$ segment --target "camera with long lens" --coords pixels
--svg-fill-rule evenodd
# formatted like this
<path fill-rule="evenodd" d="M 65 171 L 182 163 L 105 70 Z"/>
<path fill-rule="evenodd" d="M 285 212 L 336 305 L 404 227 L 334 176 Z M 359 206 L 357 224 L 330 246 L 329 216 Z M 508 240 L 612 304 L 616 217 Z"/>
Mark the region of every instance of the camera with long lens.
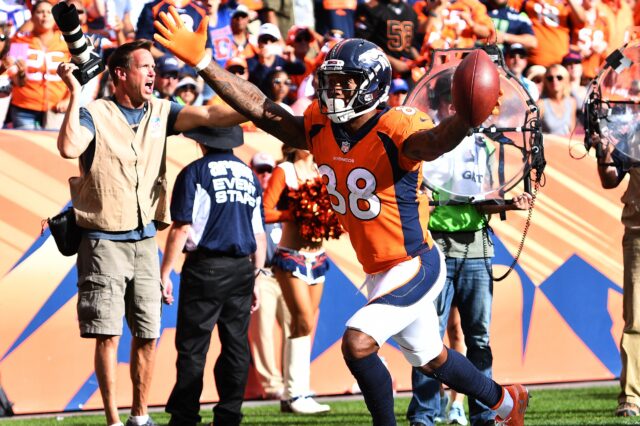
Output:
<path fill-rule="evenodd" d="M 106 68 L 101 58 L 93 49 L 90 43 L 88 43 L 82 31 L 78 13 L 74 4 L 70 5 L 65 2 L 59 2 L 53 7 L 52 12 L 55 21 L 62 33 L 69 50 L 72 57 L 71 61 L 79 68 L 72 72 L 82 86 L 99 74 Z"/>

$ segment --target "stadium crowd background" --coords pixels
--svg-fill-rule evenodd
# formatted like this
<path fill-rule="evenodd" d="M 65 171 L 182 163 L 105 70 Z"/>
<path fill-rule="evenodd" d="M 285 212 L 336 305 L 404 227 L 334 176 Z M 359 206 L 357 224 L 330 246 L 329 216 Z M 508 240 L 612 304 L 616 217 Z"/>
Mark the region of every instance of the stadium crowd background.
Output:
<path fill-rule="evenodd" d="M 214 59 L 231 71 L 252 81 L 268 95 L 300 115 L 314 97 L 313 75 L 329 48 L 342 38 L 357 36 L 373 41 L 384 49 L 390 58 L 394 72 L 390 104 L 402 103 L 404 95 L 427 70 L 432 50 L 497 42 L 503 49 L 507 65 L 521 80 L 540 105 L 544 132 L 566 136 L 581 126 L 579 116 L 588 83 L 597 73 L 607 55 L 621 46 L 629 36 L 629 29 L 640 22 L 640 5 L 631 0 L 485 0 L 371 0 L 366 2 L 362 0 L 153 0 L 146 3 L 127 0 L 67 0 L 76 5 L 85 32 L 105 59 L 117 44 L 137 38 L 153 39 L 153 23 L 159 12 L 175 5 L 186 25 L 195 30 L 204 16 L 209 15 L 209 49 Z M 51 15 L 51 6 L 57 0 L 0 0 L 0 115 L 4 128 L 27 129 L 57 129 L 66 109 L 68 94 L 56 71 L 58 63 L 69 60 L 69 53 Z M 158 97 L 169 98 L 184 104 L 204 104 L 222 102 L 192 69 L 164 51 L 157 43 L 152 52 L 157 61 L 155 89 Z M 83 87 L 83 104 L 112 93 L 108 72 Z M 256 131 L 255 126 L 247 125 L 244 131 Z"/>

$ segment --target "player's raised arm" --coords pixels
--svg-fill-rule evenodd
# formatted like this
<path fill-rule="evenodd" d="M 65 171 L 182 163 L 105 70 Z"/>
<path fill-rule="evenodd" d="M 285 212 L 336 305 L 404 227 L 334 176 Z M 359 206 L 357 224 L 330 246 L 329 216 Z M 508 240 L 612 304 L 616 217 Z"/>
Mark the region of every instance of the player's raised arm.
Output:
<path fill-rule="evenodd" d="M 169 9 L 171 17 L 161 11 L 159 17 L 162 22 L 156 21 L 154 25 L 158 32 L 154 36 L 155 40 L 169 50 L 183 61 L 196 69 L 203 78 L 214 90 L 223 99 L 237 111 L 252 121 L 259 127 L 289 145 L 303 149 L 307 149 L 302 117 L 295 117 L 269 99 L 253 84 L 238 77 L 219 66 L 205 51 L 206 35 L 208 24 L 208 18 L 203 19 L 197 31 L 193 33 L 186 28 L 175 9 L 171 5 Z"/>
<path fill-rule="evenodd" d="M 498 104 L 500 89 L 499 76 L 495 65 L 484 51 L 476 50 L 466 56 L 455 71 L 452 83 L 452 102 L 456 113 L 440 121 L 438 125 L 431 129 L 415 133 L 408 138 L 404 145 L 404 154 L 416 160 L 431 161 L 443 154 L 453 149 L 460 143 L 473 127 L 478 126 L 484 122 Z"/>

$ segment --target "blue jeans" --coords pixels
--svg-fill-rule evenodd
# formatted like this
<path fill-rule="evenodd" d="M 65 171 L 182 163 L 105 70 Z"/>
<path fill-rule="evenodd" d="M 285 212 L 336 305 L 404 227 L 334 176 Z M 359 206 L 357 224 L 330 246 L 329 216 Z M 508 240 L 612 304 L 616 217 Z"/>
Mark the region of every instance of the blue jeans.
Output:
<path fill-rule="evenodd" d="M 13 125 L 13 129 L 34 130 L 38 130 L 43 128 L 43 124 L 45 113 L 41 111 L 35 111 L 11 105 L 10 110 L 10 117 Z"/>
<path fill-rule="evenodd" d="M 456 304 L 459 311 L 467 349 L 467 357 L 473 365 L 488 377 L 492 377 L 492 354 L 489 342 L 489 335 L 493 290 L 493 281 L 490 273 L 492 263 L 490 258 L 463 259 L 459 258 L 446 258 L 447 276 L 445 286 L 435 302 L 440 322 L 440 334 L 444 336 L 452 302 Z M 440 382 L 423 374 L 420 370 L 413 368 L 412 375 L 413 396 L 408 408 L 407 417 L 410 422 L 420 422 L 430 426 L 434 424 L 434 419 L 440 410 L 440 399 L 439 394 Z M 495 413 L 475 399 L 469 397 L 470 425 L 481 424 L 495 417 Z"/>

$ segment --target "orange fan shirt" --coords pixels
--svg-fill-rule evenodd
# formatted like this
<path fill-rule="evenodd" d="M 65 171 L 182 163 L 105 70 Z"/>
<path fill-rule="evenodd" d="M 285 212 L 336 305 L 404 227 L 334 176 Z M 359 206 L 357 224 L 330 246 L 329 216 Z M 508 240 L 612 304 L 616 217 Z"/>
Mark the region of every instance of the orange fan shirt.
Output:
<path fill-rule="evenodd" d="M 530 50 L 528 60 L 531 65 L 535 64 L 547 67 L 553 64 L 560 63 L 563 57 L 569 52 L 570 30 L 569 28 L 571 8 L 567 2 L 563 0 L 558 1 L 554 0 L 527 0 L 524 4 L 524 10 L 531 20 L 534 33 L 538 41 L 538 47 Z"/>
<path fill-rule="evenodd" d="M 433 122 L 425 113 L 410 107 L 398 107 L 383 111 L 368 123 L 354 136 L 348 135 L 342 126 L 333 124 L 327 116 L 321 113 L 318 102 L 314 102 L 305 111 L 304 122 L 308 146 L 313 155 L 331 198 L 332 209 L 337 213 L 341 224 L 348 233 L 357 256 L 365 272 L 370 274 L 382 272 L 399 263 L 409 259 L 433 244 L 428 230 L 429 210 L 427 196 L 417 193 L 422 181 L 421 162 L 410 159 L 402 154 L 403 145 L 408 137 L 418 131 L 433 128 Z"/>
<path fill-rule="evenodd" d="M 611 29 L 607 54 L 612 52 L 613 50 L 621 48 L 626 41 L 627 33 L 633 26 L 634 22 L 633 15 L 633 11 L 626 0 L 603 0 L 602 5 L 609 10 L 609 14 L 607 15 L 608 21 L 607 25 Z"/>
<path fill-rule="evenodd" d="M 421 54 L 429 59 L 432 49 L 465 48 L 473 47 L 477 39 L 470 24 L 463 18 L 463 14 L 468 14 L 471 18 L 472 23 L 484 25 L 493 31 L 493 23 L 488 15 L 486 7 L 477 0 L 455 0 L 439 13 L 439 18 L 428 24 L 421 52 Z"/>
<path fill-rule="evenodd" d="M 608 51 L 608 44 L 610 32 L 608 25 L 607 16 L 608 10 L 604 7 L 597 7 L 586 12 L 587 21 L 582 28 L 574 29 L 571 34 L 571 44 L 577 47 L 582 57 L 583 73 L 584 77 L 591 79 L 595 77 L 600 69 Z"/>
<path fill-rule="evenodd" d="M 47 46 L 38 38 L 29 32 L 16 34 L 11 40 L 12 44 L 24 43 L 28 45 L 28 56 L 26 62 L 26 82 L 24 86 L 13 86 L 11 103 L 16 106 L 35 111 L 48 111 L 66 96 L 68 89 L 57 73 L 57 69 L 60 63 L 70 61 L 70 55 L 66 44 L 60 32 L 57 30 Z"/>

